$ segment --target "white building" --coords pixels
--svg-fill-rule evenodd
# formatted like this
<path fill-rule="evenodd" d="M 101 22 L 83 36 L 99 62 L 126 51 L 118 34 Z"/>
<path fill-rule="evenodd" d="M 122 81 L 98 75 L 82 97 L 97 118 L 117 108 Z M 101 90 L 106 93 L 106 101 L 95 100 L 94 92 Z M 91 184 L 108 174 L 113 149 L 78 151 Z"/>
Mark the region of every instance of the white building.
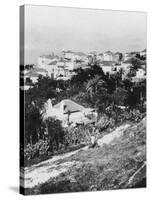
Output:
<path fill-rule="evenodd" d="M 113 52 L 109 51 L 108 51 L 104 53 L 103 54 L 103 60 L 106 61 L 114 61 L 114 57 L 115 57 Z"/>
<path fill-rule="evenodd" d="M 97 60 L 103 61 L 104 60 L 103 53 L 99 53 L 97 56 Z"/>
<path fill-rule="evenodd" d="M 142 56 L 146 57 L 146 49 L 144 49 L 144 50 L 140 52 L 140 56 Z"/>
<path fill-rule="evenodd" d="M 96 120 L 97 116 L 97 114 L 94 109 L 88 108 L 86 108 L 78 104 L 71 100 L 67 99 L 63 100 L 59 103 L 53 106 L 52 105 L 50 98 L 45 105 L 45 113 L 43 114 L 43 118 L 44 120 L 48 118 L 48 117 L 52 117 L 57 119 L 63 122 L 62 123 L 62 124 L 64 127 L 70 125 L 74 126 L 77 124 L 84 124 L 93 122 L 93 120 Z M 92 115 L 93 117 L 93 119 L 89 119 L 88 116 L 88 115 Z"/>
<path fill-rule="evenodd" d="M 145 77 L 146 73 L 144 69 L 140 68 L 142 69 L 138 69 L 136 72 L 136 76 L 137 78 L 141 78 Z"/>
<path fill-rule="evenodd" d="M 123 56 L 123 60 L 126 61 L 132 58 L 132 55 L 129 53 L 124 53 Z"/>
<path fill-rule="evenodd" d="M 116 62 L 110 61 L 102 61 L 100 64 L 101 67 L 104 73 L 107 74 L 107 73 L 112 74 L 116 73 L 116 72 L 115 68 L 116 70 L 115 63 Z"/>
<path fill-rule="evenodd" d="M 73 61 L 71 62 L 76 61 L 82 61 L 80 60 L 85 61 L 87 57 L 86 54 L 85 54 L 82 52 L 74 52 L 69 50 L 67 51 L 62 51 L 62 58 L 65 59 Z"/>
<path fill-rule="evenodd" d="M 48 73 L 45 69 L 39 68 L 35 68 L 31 70 L 24 74 L 24 79 L 25 83 L 28 77 L 32 82 L 32 83 L 36 83 L 37 82 L 40 75 L 45 76 L 49 75 L 48 74 Z"/>

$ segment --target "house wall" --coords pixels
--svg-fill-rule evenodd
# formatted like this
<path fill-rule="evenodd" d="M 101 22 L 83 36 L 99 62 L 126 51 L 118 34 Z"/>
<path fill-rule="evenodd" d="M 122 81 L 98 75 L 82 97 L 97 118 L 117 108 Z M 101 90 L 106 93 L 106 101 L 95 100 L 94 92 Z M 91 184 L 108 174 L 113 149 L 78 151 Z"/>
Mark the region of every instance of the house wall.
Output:
<path fill-rule="evenodd" d="M 103 60 L 106 61 L 113 61 L 113 56 L 108 54 L 105 54 L 104 52 L 103 56 Z"/>
<path fill-rule="evenodd" d="M 110 73 L 111 74 L 113 70 L 113 66 L 101 66 L 102 69 L 105 74 L 108 73 Z"/>
<path fill-rule="evenodd" d="M 145 70 L 141 69 L 138 69 L 138 71 L 136 71 L 136 77 L 139 78 L 143 78 L 141 77 L 145 76 Z"/>

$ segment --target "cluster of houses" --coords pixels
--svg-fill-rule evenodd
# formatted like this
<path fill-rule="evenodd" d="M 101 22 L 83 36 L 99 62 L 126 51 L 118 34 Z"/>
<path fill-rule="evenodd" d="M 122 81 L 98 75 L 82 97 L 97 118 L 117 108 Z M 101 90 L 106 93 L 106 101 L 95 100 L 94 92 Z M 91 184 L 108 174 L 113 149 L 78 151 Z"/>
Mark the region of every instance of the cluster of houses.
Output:
<path fill-rule="evenodd" d="M 107 74 L 111 75 L 116 73 L 121 70 L 122 70 L 122 80 L 126 77 L 129 72 L 131 67 L 132 67 L 132 58 L 134 58 L 137 54 L 141 56 L 142 58 L 146 60 L 146 49 L 142 50 L 144 51 L 138 52 L 132 52 L 121 54 L 123 53 L 118 52 L 114 53 L 110 51 L 107 51 L 103 53 L 92 52 L 88 54 L 86 54 L 82 52 L 64 51 L 61 52 L 61 56 L 58 56 L 53 53 L 49 55 L 44 55 L 39 57 L 37 61 L 37 63 L 32 69 L 24 71 L 24 83 L 32 81 L 32 83 L 36 83 L 38 80 L 39 75 L 45 76 L 49 76 L 50 78 L 58 80 L 60 79 L 65 80 L 69 80 L 74 74 L 75 76 L 75 70 L 79 68 L 85 69 L 90 67 L 93 64 L 97 63 L 102 69 L 105 74 Z M 141 69 L 137 70 L 134 78 L 140 79 L 141 78 L 145 78 L 146 72 L 146 61 L 142 61 L 141 64 Z M 28 87 L 26 86 L 26 89 L 30 88 Z"/>
<path fill-rule="evenodd" d="M 53 79 L 58 80 L 62 79 L 63 80 L 69 80 L 76 73 L 75 70 L 79 68 L 85 69 L 90 67 L 96 64 L 101 67 L 104 73 L 110 75 L 117 73 L 121 70 L 122 72 L 122 79 L 126 78 L 129 73 L 132 66 L 132 59 L 136 57 L 137 59 L 137 53 L 141 59 L 140 60 L 140 69 L 136 70 L 136 74 L 132 77 L 133 81 L 138 81 L 146 78 L 146 50 L 139 52 L 131 52 L 123 54 L 119 52 L 114 53 L 110 51 L 103 53 L 97 54 L 97 52 L 92 52 L 88 54 L 81 52 L 66 51 L 62 51 L 61 56 L 58 56 L 54 54 L 40 56 L 38 59 L 37 64 L 33 66 L 33 68 L 28 69 L 24 70 L 22 75 L 24 80 L 23 90 L 27 90 L 32 87 L 32 83 L 36 83 L 40 75 L 43 76 L 47 76 Z M 63 127 L 71 126 L 75 126 L 78 124 L 85 124 L 92 123 L 96 120 L 97 116 L 97 112 L 92 108 L 86 108 L 82 106 L 71 100 L 67 99 L 62 100 L 61 102 L 53 106 L 50 99 L 45 103 L 45 112 L 42 119 L 47 119 L 48 117 L 52 117 L 57 119 L 62 122 Z"/>

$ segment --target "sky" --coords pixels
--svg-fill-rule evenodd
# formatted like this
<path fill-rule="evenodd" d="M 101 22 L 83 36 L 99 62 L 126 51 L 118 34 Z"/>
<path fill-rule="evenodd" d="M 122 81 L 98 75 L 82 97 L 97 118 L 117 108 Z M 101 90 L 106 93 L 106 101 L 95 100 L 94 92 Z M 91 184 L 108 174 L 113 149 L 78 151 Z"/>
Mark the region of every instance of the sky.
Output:
<path fill-rule="evenodd" d="M 42 55 L 49 54 L 53 52 L 59 55 L 63 49 L 64 50 L 81 51 L 87 53 L 92 51 L 96 51 L 100 53 L 110 50 L 114 52 L 118 51 L 123 52 L 136 51 L 143 50 L 146 46 L 146 34 L 147 30 L 146 23 L 146 13 L 142 12 L 113 11 L 109 10 L 102 10 L 74 8 L 53 7 L 47 6 L 40 6 L 26 5 L 25 8 L 25 64 L 36 64 L 38 57 Z"/>

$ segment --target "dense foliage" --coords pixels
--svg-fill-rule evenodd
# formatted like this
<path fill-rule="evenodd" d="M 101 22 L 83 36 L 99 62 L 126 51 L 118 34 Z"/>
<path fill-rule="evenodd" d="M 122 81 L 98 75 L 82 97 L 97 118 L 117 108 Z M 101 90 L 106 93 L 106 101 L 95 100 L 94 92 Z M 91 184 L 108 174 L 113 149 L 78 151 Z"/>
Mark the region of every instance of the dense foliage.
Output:
<path fill-rule="evenodd" d="M 94 132 L 97 130 L 100 132 L 109 127 L 112 127 L 115 123 L 119 123 L 125 120 L 139 120 L 144 114 L 146 110 L 145 101 L 146 103 L 146 81 L 142 81 L 137 83 L 132 82 L 130 78 L 122 80 L 121 75 L 121 71 L 113 75 L 105 75 L 102 70 L 101 67 L 96 64 L 84 70 L 80 69 L 76 70 L 76 75 L 73 76 L 71 80 L 66 81 L 60 80 L 55 80 L 45 77 L 40 76 L 38 82 L 31 85 L 34 86 L 25 92 L 25 159 L 28 159 L 45 154 L 56 152 L 61 152 L 74 145 L 79 145 L 83 143 L 88 143 L 88 131 L 90 131 L 90 127 L 80 126 L 81 127 L 63 129 L 60 121 L 50 118 L 45 121 L 42 118 L 42 112 L 44 104 L 49 98 L 52 99 L 54 104 L 57 103 L 66 98 L 71 99 L 84 106 L 95 108 L 98 113 L 98 117 Z M 133 71 L 136 71 L 140 66 L 139 59 L 133 59 Z"/>

